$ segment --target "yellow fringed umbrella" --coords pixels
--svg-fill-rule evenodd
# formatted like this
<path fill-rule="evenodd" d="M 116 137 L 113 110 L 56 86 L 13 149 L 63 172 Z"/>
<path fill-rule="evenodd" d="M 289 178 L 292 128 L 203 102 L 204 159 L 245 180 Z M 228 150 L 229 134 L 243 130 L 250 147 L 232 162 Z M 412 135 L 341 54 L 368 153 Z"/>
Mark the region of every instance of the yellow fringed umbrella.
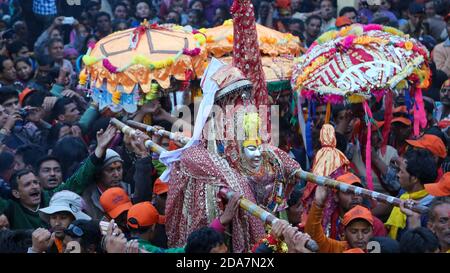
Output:
<path fill-rule="evenodd" d="M 293 57 L 285 56 L 269 57 L 271 56 L 261 56 L 262 64 L 265 77 L 268 87 L 269 92 L 275 92 L 283 90 L 290 90 L 290 79 L 292 76 L 294 61 Z M 232 64 L 232 56 L 225 57 L 219 58 L 222 61 L 227 64 Z"/>
<path fill-rule="evenodd" d="M 287 55 L 298 56 L 302 50 L 299 38 L 289 33 L 283 33 L 263 26 L 259 24 L 256 24 L 256 28 L 259 41 L 260 50 L 262 55 L 268 55 L 273 57 L 283 55 Z M 224 56 L 233 52 L 233 25 L 232 20 L 226 20 L 223 25 L 217 27 L 206 29 L 199 30 L 207 36 L 206 44 L 206 48 L 209 54 L 217 58 Z"/>
<path fill-rule="evenodd" d="M 205 49 L 206 39 L 204 35 L 186 27 L 176 26 L 161 26 L 144 22 L 139 27 L 113 33 L 99 41 L 94 45 L 90 45 L 87 54 L 82 58 L 85 67 L 80 74 L 80 84 L 89 83 L 93 98 L 99 103 L 100 109 L 108 107 L 115 111 L 119 111 L 123 109 L 128 112 L 133 112 L 137 110 L 137 105 L 142 104 L 147 100 L 152 99 L 159 88 L 166 89 L 170 88 L 173 80 L 184 81 L 200 78 L 207 62 L 207 53 Z"/>

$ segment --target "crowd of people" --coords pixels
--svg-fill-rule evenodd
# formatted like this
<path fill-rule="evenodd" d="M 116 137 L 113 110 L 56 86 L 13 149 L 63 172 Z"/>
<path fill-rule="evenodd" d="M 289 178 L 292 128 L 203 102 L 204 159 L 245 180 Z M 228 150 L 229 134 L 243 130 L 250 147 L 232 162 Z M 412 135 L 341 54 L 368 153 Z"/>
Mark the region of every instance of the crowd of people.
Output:
<path fill-rule="evenodd" d="M 149 139 L 169 150 L 178 149 L 181 144 L 166 137 L 139 132 L 131 136 L 121 132 L 109 122 L 116 114 L 100 107 L 77 83 L 81 67 L 80 57 L 87 52 L 89 43 L 96 42 L 114 32 L 139 26 L 145 19 L 148 23 L 189 25 L 196 29 L 218 26 L 230 18 L 231 0 L 155 0 L 114 0 L 80 1 L 80 6 L 68 1 L 44 0 L 23 1 L 15 0 L 0 0 L 0 253 L 207 253 L 225 253 L 237 248 L 230 245 L 236 226 L 234 222 L 239 212 L 240 194 L 226 201 L 218 218 L 188 234 L 184 246 L 171 247 L 166 230 L 173 231 L 173 227 L 166 227 L 168 193 L 173 189 L 159 178 L 167 168 L 143 143 Z M 306 49 L 324 32 L 357 23 L 385 25 L 400 29 L 423 44 L 430 51 L 431 85 L 424 93 L 427 127 L 418 138 L 414 138 L 410 99 L 404 93 L 394 97 L 393 120 L 386 124 L 381 103 L 371 105 L 376 125 L 372 127 L 371 156 L 374 191 L 402 199 L 399 207 L 367 199 L 357 194 L 330 190 L 319 186 L 311 193 L 304 180 L 298 179 L 286 201 L 286 207 L 266 237 L 258 238 L 252 252 L 312 252 L 306 247 L 308 240 L 314 240 L 319 246 L 318 252 L 367 252 L 369 242 L 378 241 L 382 253 L 429 253 L 450 252 L 450 159 L 447 154 L 450 141 L 450 1 L 446 0 L 377 0 L 357 1 L 355 6 L 338 7 L 335 0 L 262 0 L 253 2 L 257 23 L 299 37 L 302 47 Z M 345 184 L 366 188 L 365 148 L 360 140 L 364 118 L 358 105 L 333 104 L 329 125 L 326 121 L 326 104 L 316 106 L 312 127 L 313 155 L 308 154 L 297 125 L 292 122 L 295 115 L 292 110 L 293 91 L 269 93 L 271 103 L 280 106 L 279 148 L 304 170 L 311 171 L 314 157 L 324 146 L 322 133 L 331 123 L 335 147 L 346 159 L 346 169 L 334 178 Z M 149 116 L 154 127 L 170 131 L 178 116 L 173 115 L 173 97 L 165 94 L 141 107 L 130 118 L 143 123 Z M 185 90 L 182 103 L 194 109 L 190 91 Z M 421 214 L 410 209 L 415 203 L 428 207 L 428 212 Z M 392 127 L 385 144 L 381 131 L 384 126 Z M 264 207 L 258 195 L 255 191 L 255 202 Z"/>

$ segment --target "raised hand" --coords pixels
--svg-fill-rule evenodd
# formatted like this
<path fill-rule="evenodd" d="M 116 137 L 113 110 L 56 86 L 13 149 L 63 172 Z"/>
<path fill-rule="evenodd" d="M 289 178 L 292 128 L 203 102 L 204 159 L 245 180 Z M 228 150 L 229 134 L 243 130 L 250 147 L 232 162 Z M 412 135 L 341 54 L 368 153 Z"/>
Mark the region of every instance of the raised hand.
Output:
<path fill-rule="evenodd" d="M 111 220 L 106 234 L 104 238 L 103 237 L 104 245 L 104 250 L 108 253 L 126 253 L 127 245 L 127 240 L 121 230 L 115 225 L 114 220 Z"/>
<path fill-rule="evenodd" d="M 328 189 L 326 187 L 322 186 L 317 186 L 315 193 L 315 200 L 314 200 L 317 206 L 322 207 L 326 204 L 325 203 L 328 193 Z"/>
<path fill-rule="evenodd" d="M 106 151 L 109 144 L 115 136 L 117 132 L 117 130 L 114 126 L 110 124 L 104 132 L 103 129 L 102 129 L 97 132 L 97 146 L 95 150 L 95 154 L 98 158 L 102 158 L 104 155 Z"/>
<path fill-rule="evenodd" d="M 51 97 L 45 97 L 43 103 L 43 109 L 47 112 L 51 112 L 58 98 L 53 96 L 49 96 Z"/>
<path fill-rule="evenodd" d="M 243 195 L 235 194 L 228 202 L 223 213 L 219 218 L 219 220 L 223 226 L 228 225 L 232 220 L 234 216 L 237 212 L 239 207 L 239 202 L 242 196 Z"/>
<path fill-rule="evenodd" d="M 144 133 L 136 129 L 136 133 L 131 137 L 131 141 L 130 143 L 134 153 L 135 153 L 138 158 L 143 158 L 149 156 L 150 154 L 146 147 L 145 146 L 145 141 L 149 139 L 149 136 L 148 136 Z"/>
<path fill-rule="evenodd" d="M 33 252 L 40 253 L 47 251 L 53 244 L 55 239 L 54 235 L 50 233 L 51 232 L 46 229 L 42 228 L 37 228 L 32 234 L 32 248 Z"/>
<path fill-rule="evenodd" d="M 400 204 L 400 209 L 407 217 L 408 223 L 408 227 L 411 229 L 422 226 L 421 225 L 421 215 L 418 213 L 406 207 L 410 207 L 417 203 L 413 200 L 410 199 L 406 200 L 402 200 Z"/>

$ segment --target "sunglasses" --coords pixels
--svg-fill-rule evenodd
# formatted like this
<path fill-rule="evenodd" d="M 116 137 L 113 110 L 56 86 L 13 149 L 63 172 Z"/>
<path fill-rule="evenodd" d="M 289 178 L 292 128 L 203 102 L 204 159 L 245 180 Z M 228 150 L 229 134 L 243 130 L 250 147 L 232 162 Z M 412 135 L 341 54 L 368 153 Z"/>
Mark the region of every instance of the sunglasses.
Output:
<path fill-rule="evenodd" d="M 79 227 L 75 225 L 71 224 L 70 223 L 69 227 L 64 230 L 64 233 L 72 237 L 76 237 L 81 238 L 84 234 L 83 230 Z"/>

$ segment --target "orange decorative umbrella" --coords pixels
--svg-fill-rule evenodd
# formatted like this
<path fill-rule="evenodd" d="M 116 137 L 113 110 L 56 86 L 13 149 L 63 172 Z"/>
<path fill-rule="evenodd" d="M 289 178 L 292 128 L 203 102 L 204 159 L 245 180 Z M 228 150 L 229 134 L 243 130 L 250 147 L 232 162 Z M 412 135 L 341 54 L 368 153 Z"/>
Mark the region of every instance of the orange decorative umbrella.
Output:
<path fill-rule="evenodd" d="M 259 41 L 259 45 L 262 55 L 268 55 L 273 57 L 286 54 L 289 55 L 298 56 L 301 52 L 300 42 L 299 38 L 289 33 L 283 33 L 266 27 L 256 23 L 256 28 Z M 233 23 L 231 19 L 224 22 L 223 26 L 199 30 L 206 35 L 207 39 L 206 44 L 206 48 L 209 54 L 217 58 L 219 58 L 225 55 L 233 52 Z"/>
<path fill-rule="evenodd" d="M 278 91 L 282 89 L 290 89 L 290 80 L 292 76 L 294 61 L 293 57 L 285 56 L 279 56 L 275 57 L 267 56 L 263 56 L 261 57 L 263 69 L 269 92 Z M 232 63 L 232 56 L 218 58 L 225 63 L 230 64 Z"/>
<path fill-rule="evenodd" d="M 168 89 L 171 85 L 171 79 L 186 81 L 201 77 L 205 67 L 207 55 L 204 45 L 206 40 L 204 35 L 187 27 L 175 26 L 162 26 L 145 22 L 139 27 L 122 31 L 116 32 L 100 40 L 94 45 L 90 45 L 87 53 L 82 59 L 85 65 L 84 69 L 80 74 L 80 85 L 89 82 L 93 98 L 100 105 L 100 109 L 107 107 L 114 111 L 119 111 L 123 109 L 128 112 L 135 112 L 138 106 L 154 98 L 159 89 Z"/>

